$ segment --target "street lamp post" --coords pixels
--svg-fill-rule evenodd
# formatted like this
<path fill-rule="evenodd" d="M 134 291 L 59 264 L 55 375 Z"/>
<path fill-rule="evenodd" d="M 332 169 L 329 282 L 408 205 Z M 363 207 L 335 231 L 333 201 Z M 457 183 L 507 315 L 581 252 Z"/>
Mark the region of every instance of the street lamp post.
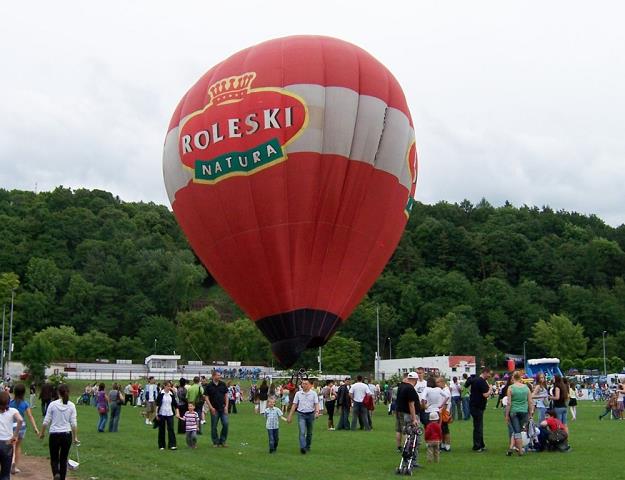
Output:
<path fill-rule="evenodd" d="M 387 339 L 389 342 L 389 359 L 392 359 L 392 341 L 390 337 L 387 338 Z"/>
<path fill-rule="evenodd" d="M 154 354 L 156 354 L 157 344 L 157 338 L 154 338 Z"/>
<path fill-rule="evenodd" d="M 604 330 L 602 333 L 603 347 L 603 354 L 604 372 L 604 376 L 608 377 L 607 376 L 607 372 L 606 353 L 605 334 L 606 336 L 607 331 Z"/>

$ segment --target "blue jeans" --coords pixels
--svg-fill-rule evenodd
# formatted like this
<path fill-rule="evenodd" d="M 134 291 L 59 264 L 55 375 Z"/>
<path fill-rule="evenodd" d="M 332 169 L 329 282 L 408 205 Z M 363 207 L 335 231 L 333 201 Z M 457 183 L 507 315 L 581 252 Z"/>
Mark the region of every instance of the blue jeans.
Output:
<path fill-rule="evenodd" d="M 279 441 L 279 429 L 269 429 L 267 430 L 268 434 L 269 446 L 269 451 L 272 452 L 276 451 Z"/>
<path fill-rule="evenodd" d="M 118 404 L 111 405 L 110 413 L 109 432 L 118 432 L 118 428 L 119 420 L 121 412 L 121 408 Z"/>
<path fill-rule="evenodd" d="M 211 433 L 212 441 L 214 445 L 224 445 L 226 442 L 228 434 L 228 417 L 227 412 L 216 410 L 215 414 L 211 414 Z M 220 433 L 218 436 L 217 427 L 219 421 L 221 421 L 222 428 Z"/>
<path fill-rule="evenodd" d="M 539 417 L 538 421 L 539 423 L 541 422 L 545 419 L 545 415 L 547 410 L 547 408 L 543 407 L 538 407 L 537 405 L 536 409 L 539 413 Z"/>
<path fill-rule="evenodd" d="M 567 425 L 567 407 L 560 407 L 558 408 L 554 408 L 556 414 L 556 418 L 560 420 L 563 424 Z"/>
<path fill-rule="evenodd" d="M 349 415 L 350 417 L 350 409 L 343 406 L 341 406 L 341 412 L 339 422 L 337 428 L 337 430 L 349 430 L 350 428 Z"/>
<path fill-rule="evenodd" d="M 98 431 L 100 432 L 104 432 L 106 426 L 108 415 L 107 413 L 101 413 L 100 415 L 99 413 Z"/>
<path fill-rule="evenodd" d="M 451 409 L 452 418 L 455 420 L 459 420 L 463 417 L 462 406 L 462 401 L 460 396 L 452 396 Z"/>
<path fill-rule="evenodd" d="M 300 448 L 309 450 L 311 445 L 313 429 L 314 416 L 314 412 L 306 413 L 297 412 L 298 416 L 299 438 Z"/>
<path fill-rule="evenodd" d="M 13 453 L 13 446 L 9 445 L 4 442 L 0 442 L 0 480 L 9 480 L 11 475 L 11 469 Z"/>
<path fill-rule="evenodd" d="M 470 398 L 471 397 L 467 396 L 466 397 L 462 397 L 462 408 L 464 416 L 464 420 L 467 421 L 471 417 L 470 408 Z"/>
<path fill-rule="evenodd" d="M 527 423 L 528 419 L 528 412 L 510 412 L 510 423 L 512 427 L 513 435 L 515 439 L 520 439 L 523 426 Z"/>

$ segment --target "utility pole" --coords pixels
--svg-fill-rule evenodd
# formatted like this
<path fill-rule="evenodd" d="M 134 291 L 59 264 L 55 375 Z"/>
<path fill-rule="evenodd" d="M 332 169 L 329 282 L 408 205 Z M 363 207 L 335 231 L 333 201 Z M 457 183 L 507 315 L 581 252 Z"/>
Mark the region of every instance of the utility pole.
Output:
<path fill-rule="evenodd" d="M 392 359 L 392 340 L 389 336 L 388 338 L 389 344 L 389 359 Z"/>
<path fill-rule="evenodd" d="M 322 371 L 322 348 L 320 345 L 318 353 L 318 359 L 319 373 L 323 372 Z"/>
<path fill-rule="evenodd" d="M 5 315 L 6 305 L 3 305 L 2 324 L 2 334 L 1 357 L 1 371 L 2 377 L 4 380 L 5 372 Z"/>
<path fill-rule="evenodd" d="M 608 331 L 603 331 L 602 335 L 603 343 L 603 354 L 604 372 L 604 376 L 608 377 L 607 376 L 607 370 L 606 353 L 605 336 L 607 332 Z M 607 382 L 607 377 L 606 380 Z"/>
<path fill-rule="evenodd" d="M 10 368 L 10 365 L 11 359 L 13 346 L 12 337 L 13 315 L 14 309 L 14 303 L 15 289 L 13 289 L 11 293 L 11 298 L 10 317 L 9 334 L 8 357 L 8 364 Z"/>
<path fill-rule="evenodd" d="M 379 379 L 380 375 L 380 336 L 379 313 L 379 306 L 377 306 L 376 309 L 376 313 L 377 335 L 377 340 L 376 363 L 376 380 Z"/>
<path fill-rule="evenodd" d="M 526 356 L 526 341 L 524 341 L 523 344 L 523 358 L 524 360 L 523 369 L 526 370 L 526 365 L 527 361 Z"/>

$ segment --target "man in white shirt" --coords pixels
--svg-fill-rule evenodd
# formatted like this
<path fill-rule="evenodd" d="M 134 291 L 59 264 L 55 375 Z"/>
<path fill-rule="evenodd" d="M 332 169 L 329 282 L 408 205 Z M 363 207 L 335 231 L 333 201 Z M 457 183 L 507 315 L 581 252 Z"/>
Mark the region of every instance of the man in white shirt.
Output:
<path fill-rule="evenodd" d="M 291 423 L 293 415 L 297 410 L 298 418 L 300 453 L 305 454 L 310 451 L 314 421 L 319 415 L 319 399 L 317 393 L 312 388 L 311 382 L 307 379 L 303 379 L 301 385 L 301 390 L 296 392 L 293 402 L 292 407 L 287 419 L 287 423 Z"/>
<path fill-rule="evenodd" d="M 420 419 L 422 424 L 426 425 L 429 421 L 429 413 L 425 413 L 425 391 L 427 387 L 427 382 L 425 379 L 425 373 L 424 368 L 420 367 L 416 370 L 418 377 L 418 379 L 415 385 L 415 389 L 419 397 L 419 401 L 421 402 Z"/>
<path fill-rule="evenodd" d="M 146 418 L 145 423 L 147 424 L 151 424 L 155 416 L 156 412 L 155 404 L 157 396 L 158 396 L 157 385 L 155 384 L 155 380 L 153 376 L 148 378 L 148 382 L 145 386 L 145 414 Z"/>
<path fill-rule="evenodd" d="M 356 382 L 351 387 L 349 393 L 351 399 L 353 403 L 352 410 L 352 415 L 351 430 L 355 430 L 359 421 L 362 428 L 368 431 L 371 430 L 368 417 L 368 412 L 363 402 L 366 395 L 371 393 L 367 384 L 363 383 L 363 377 L 359 375 Z"/>

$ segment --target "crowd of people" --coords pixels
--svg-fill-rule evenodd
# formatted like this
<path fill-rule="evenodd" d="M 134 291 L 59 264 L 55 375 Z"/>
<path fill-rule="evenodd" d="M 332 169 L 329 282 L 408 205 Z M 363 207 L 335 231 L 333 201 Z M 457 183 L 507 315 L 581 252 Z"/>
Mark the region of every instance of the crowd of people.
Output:
<path fill-rule="evenodd" d="M 278 451 L 280 422 L 297 423 L 299 432 L 299 448 L 302 455 L 311 452 L 314 424 L 323 412 L 327 416 L 327 430 L 371 431 L 373 427 L 372 411 L 381 403 L 386 404 L 385 412 L 395 416 L 395 442 L 399 453 L 405 450 L 404 439 L 409 427 L 423 428 L 428 462 L 440 462 L 441 452 L 452 452 L 451 423 L 457 421 L 473 421 L 472 450 L 478 453 L 486 451 L 484 440 L 484 413 L 489 399 L 497 397 L 496 408 L 503 407 L 505 421 L 508 426 L 508 455 L 523 455 L 530 451 L 558 450 L 568 452 L 568 420 L 576 420 L 577 388 L 565 378 L 558 376 L 548 379 L 542 373 L 529 381 L 518 372 L 512 373 L 501 382 L 490 383 L 491 371 L 485 367 L 478 375 L 453 377 L 450 382 L 419 367 L 394 385 L 387 381 L 378 383 L 360 376 L 320 382 L 306 378 L 292 378 L 283 382 L 266 378 L 250 386 L 246 399 L 253 403 L 255 413 L 264 417 L 270 454 Z M 182 377 L 176 384 L 170 381 L 159 383 L 151 376 L 144 385 L 138 382 L 114 383 L 108 389 L 104 381 L 87 385 L 76 400 L 77 404 L 90 405 L 98 409 L 97 431 L 115 433 L 119 430 L 122 405 L 140 407 L 146 423 L 158 430 L 157 445 L 160 450 L 177 450 L 176 434 L 184 434 L 187 446 L 194 449 L 206 423 L 210 420 L 210 437 L 214 448 L 228 448 L 229 414 L 237 414 L 237 405 L 244 401 L 245 394 L 240 384 L 231 380 L 224 384 L 221 371 L 215 369 L 209 377 L 197 376 L 189 381 Z M 25 384 L 18 384 L 11 388 L 12 399 L 6 388 L 0 394 L 0 479 L 9 478 L 10 473 L 19 473 L 21 446 L 29 422 L 36 434 L 42 438 L 48 429 L 51 467 L 55 479 L 65 479 L 68 454 L 73 441 L 77 443 L 76 407 L 69 399 L 69 388 L 62 384 L 57 388 L 47 382 L 42 385 L 39 395 L 44 420 L 41 426 L 37 426 L 31 410 L 36 400 L 35 389 L 31 385 L 27 401 Z M 606 401 L 606 408 L 599 420 L 610 414 L 615 419 L 623 419 L 624 382 L 617 386 Z M 418 447 L 413 453 L 414 464 L 418 466 Z"/>

